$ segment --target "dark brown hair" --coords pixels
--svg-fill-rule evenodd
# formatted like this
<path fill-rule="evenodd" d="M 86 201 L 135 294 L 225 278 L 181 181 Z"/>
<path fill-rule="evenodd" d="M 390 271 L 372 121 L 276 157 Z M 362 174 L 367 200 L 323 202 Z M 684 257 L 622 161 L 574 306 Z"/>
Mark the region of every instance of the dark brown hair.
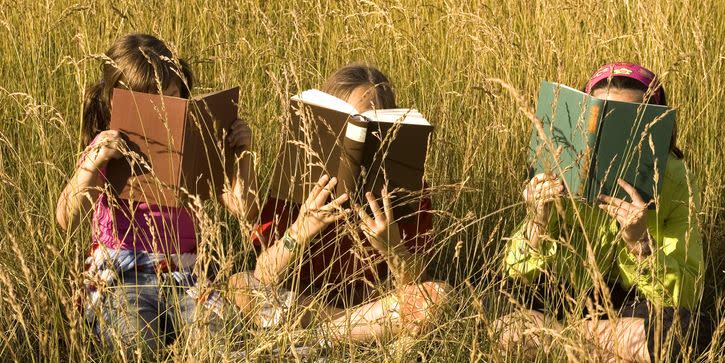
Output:
<path fill-rule="evenodd" d="M 322 91 L 344 100 L 348 99 L 354 90 L 361 86 L 369 86 L 370 90 L 365 95 L 375 107 L 379 109 L 383 109 L 396 108 L 395 97 L 391 83 L 387 77 L 377 68 L 360 63 L 354 63 L 338 69 L 326 80 L 322 87 Z"/>
<path fill-rule="evenodd" d="M 595 90 L 608 88 L 636 90 L 642 91 L 645 95 L 649 91 L 647 87 L 638 80 L 626 77 L 618 76 L 603 79 L 593 86 L 592 87 L 591 92 L 592 94 Z M 684 157 L 684 153 L 676 146 L 677 132 L 677 125 L 675 122 L 673 129 L 670 146 L 670 150 L 677 158 L 681 159 Z M 662 91 L 661 96 L 660 105 L 667 106 L 666 96 L 664 91 Z M 654 98 L 650 97 L 648 102 L 653 102 Z"/>
<path fill-rule="evenodd" d="M 140 92 L 159 94 L 175 82 L 179 88 L 181 97 L 188 98 L 193 84 L 193 75 L 188 65 L 184 60 L 175 58 L 165 43 L 152 35 L 133 33 L 124 36 L 117 40 L 105 53 L 102 66 L 102 77 L 100 81 L 86 90 L 84 100 L 82 126 L 82 140 L 83 146 L 88 145 L 99 132 L 107 130 L 110 119 L 111 96 L 114 88 L 122 88 Z"/>

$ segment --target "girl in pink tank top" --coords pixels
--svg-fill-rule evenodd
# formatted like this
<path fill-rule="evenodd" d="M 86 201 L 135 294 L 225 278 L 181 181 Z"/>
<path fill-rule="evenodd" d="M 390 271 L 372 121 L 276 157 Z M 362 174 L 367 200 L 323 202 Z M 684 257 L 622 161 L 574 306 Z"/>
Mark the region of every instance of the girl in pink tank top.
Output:
<path fill-rule="evenodd" d="M 109 160 L 121 158 L 124 142 L 121 132 L 108 129 L 111 115 L 111 99 L 114 87 L 140 92 L 189 98 L 193 79 L 191 70 L 185 61 L 174 56 L 164 42 L 148 34 L 129 34 L 120 38 L 106 51 L 101 80 L 86 90 L 83 110 L 82 141 L 86 147 L 79 159 L 74 173 L 59 197 L 56 212 L 57 222 L 65 229 L 75 229 L 92 210 L 92 253 L 87 261 L 89 286 L 84 303 L 86 315 L 104 344 L 109 347 L 119 340 L 130 343 L 122 347 L 112 347 L 133 356 L 139 341 L 142 350 L 150 354 L 159 347 L 169 335 L 174 336 L 176 332 L 171 325 L 160 323 L 172 319 L 183 322 L 188 321 L 199 304 L 195 288 L 196 277 L 193 273 L 197 243 L 194 218 L 187 209 L 155 205 L 143 202 L 121 199 L 107 191 L 105 174 Z M 250 155 L 242 154 L 230 190 L 221 196 L 220 201 L 233 213 L 250 221 L 256 220 L 256 178 Z M 251 131 L 243 121 L 238 120 L 232 124 L 225 146 L 240 149 L 251 145 Z M 214 296 L 201 303 L 214 308 Z M 103 289 L 93 285 L 101 281 Z M 182 289 L 177 292 L 168 289 Z"/>

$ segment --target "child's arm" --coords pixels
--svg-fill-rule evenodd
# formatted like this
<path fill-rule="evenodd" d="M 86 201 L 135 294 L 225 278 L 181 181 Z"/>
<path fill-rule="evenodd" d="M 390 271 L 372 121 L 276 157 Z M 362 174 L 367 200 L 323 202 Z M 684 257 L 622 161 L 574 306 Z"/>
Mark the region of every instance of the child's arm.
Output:
<path fill-rule="evenodd" d="M 57 203 L 56 212 L 56 219 L 61 228 L 73 230 L 79 225 L 82 218 L 90 212 L 103 184 L 99 171 L 112 159 L 120 158 L 122 154 L 119 150 L 124 141 L 118 131 L 109 130 L 100 133 L 84 151 L 79 160 L 74 174 L 61 193 Z"/>
<path fill-rule="evenodd" d="M 252 142 L 251 130 L 245 122 L 239 119 L 232 124 L 230 135 L 228 137 L 229 147 L 240 148 L 243 150 L 238 157 L 238 162 L 234 180 L 232 180 L 232 185 L 231 190 L 222 194 L 221 199 L 222 204 L 232 213 L 250 223 L 256 220 L 259 212 L 259 207 L 257 199 L 257 187 L 256 170 L 253 155 L 249 152 Z"/>
<path fill-rule="evenodd" d="M 624 230 L 627 226 L 620 226 L 620 233 L 626 247 L 618 257 L 618 264 L 625 282 L 635 285 L 651 301 L 669 306 L 683 306 L 689 308 L 696 307 L 702 291 L 704 264 L 702 241 L 696 215 L 701 207 L 698 187 L 693 177 L 687 178 L 684 164 L 680 161 L 679 183 L 674 180 L 665 180 L 660 197 L 660 209 L 671 210 L 660 225 L 658 218 L 652 218 L 658 222 L 646 224 L 646 236 L 642 242 L 646 253 L 642 253 L 642 249 L 631 249 L 632 242 L 627 240 Z"/>
<path fill-rule="evenodd" d="M 384 257 L 397 284 L 403 285 L 417 282 L 426 278 L 426 262 L 411 252 L 403 243 L 398 223 L 394 222 L 390 198 L 385 188 L 382 192 L 383 202 L 383 211 L 380 207 L 372 194 L 368 192 L 366 196 L 374 217 L 369 216 L 361 206 L 354 206 L 361 219 L 361 228 L 373 247 Z"/>
<path fill-rule="evenodd" d="M 515 278 L 520 277 L 531 281 L 543 270 L 548 262 L 555 258 L 557 250 L 557 244 L 546 237 L 552 231 L 556 230 L 552 216 L 551 203 L 563 193 L 563 184 L 560 178 L 545 174 L 537 174 L 528 182 L 523 191 L 523 198 L 528 210 L 528 217 L 520 227 L 514 233 L 506 245 L 506 254 L 505 265 L 508 275 Z"/>
<path fill-rule="evenodd" d="M 546 227 L 536 231 L 538 242 L 534 248 L 530 240 L 526 235 L 531 231 L 528 228 L 529 223 L 525 220 L 514 232 L 510 239 L 506 242 L 505 251 L 505 266 L 508 276 L 512 278 L 520 278 L 530 281 L 534 281 L 541 271 L 546 270 L 547 264 L 557 258 L 558 244 L 551 239 L 544 237 L 544 230 L 553 231 L 558 227 L 551 221 Z"/>
<path fill-rule="evenodd" d="M 283 273 L 291 263 L 294 257 L 306 248 L 313 238 L 330 224 L 345 217 L 349 211 L 345 210 L 341 211 L 341 205 L 349 199 L 345 193 L 328 204 L 327 201 L 337 182 L 336 178 L 329 179 L 328 175 L 323 175 L 302 206 L 295 222 L 287 230 L 282 238 L 276 241 L 261 252 L 257 258 L 254 277 L 264 284 L 276 284 L 281 282 Z"/>

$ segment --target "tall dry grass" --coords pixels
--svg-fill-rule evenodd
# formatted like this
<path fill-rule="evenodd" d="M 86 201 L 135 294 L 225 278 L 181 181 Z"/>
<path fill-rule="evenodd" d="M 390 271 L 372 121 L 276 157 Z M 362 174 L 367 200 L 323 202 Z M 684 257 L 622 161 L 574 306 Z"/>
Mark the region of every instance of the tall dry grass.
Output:
<path fill-rule="evenodd" d="M 79 155 L 80 110 L 84 89 L 100 77 L 98 56 L 119 36 L 134 30 L 158 35 L 190 62 L 199 81 L 196 93 L 240 84 L 242 112 L 254 131 L 263 191 L 269 180 L 286 98 L 295 91 L 319 85 L 334 69 L 351 61 L 371 61 L 393 78 L 400 104 L 418 108 L 437 126 L 427 165 L 429 183 L 435 187 L 437 257 L 429 267 L 434 275 L 457 285 L 458 302 L 431 332 L 410 344 L 350 344 L 326 354 L 331 359 L 367 359 L 453 361 L 528 361 L 514 352 L 501 352 L 491 329 L 491 320 L 514 305 L 499 292 L 502 279 L 502 240 L 523 216 L 520 195 L 531 124 L 511 97 L 488 78 L 500 78 L 519 91 L 531 108 L 541 78 L 580 87 L 597 65 L 614 60 L 637 61 L 662 74 L 670 103 L 678 108 L 679 143 L 685 152 L 687 165 L 697 174 L 703 196 L 700 217 L 708 265 L 702 309 L 720 323 L 711 351 L 703 360 L 718 360 L 723 355 L 725 266 L 725 172 L 723 112 L 725 60 L 725 3 L 717 0 L 668 2 L 652 1 L 363 1 L 51 1 L 0 1 L 0 337 L 0 359 L 10 361 L 78 361 L 122 359 L 112 354 L 93 351 L 91 336 L 76 307 L 83 261 L 90 240 L 88 228 L 70 235 L 55 225 L 55 202 Z M 245 228 L 215 205 L 204 210 L 211 223 L 204 235 L 212 257 L 223 267 L 219 281 L 252 264 L 253 252 L 245 242 Z M 275 349 L 288 350 L 292 341 L 307 337 L 291 330 L 262 331 L 243 328 L 241 333 L 227 333 L 228 349 L 248 350 L 251 360 Z M 589 359 L 590 342 L 566 331 L 550 352 L 540 352 L 537 360 Z M 157 358 L 174 360 L 199 359 L 209 352 L 202 340 L 184 336 Z"/>

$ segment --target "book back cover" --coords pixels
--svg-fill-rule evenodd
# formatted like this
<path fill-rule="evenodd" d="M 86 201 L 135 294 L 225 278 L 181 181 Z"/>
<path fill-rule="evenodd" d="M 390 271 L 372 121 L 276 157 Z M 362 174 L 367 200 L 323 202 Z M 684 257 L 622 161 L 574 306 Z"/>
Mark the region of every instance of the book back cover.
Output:
<path fill-rule="evenodd" d="M 113 96 L 110 129 L 119 130 L 126 136 L 130 151 L 123 159 L 109 161 L 106 176 L 113 189 L 120 198 L 152 204 L 177 207 L 181 205 L 184 197 L 182 188 L 205 199 L 222 192 L 224 179 L 224 172 L 233 162 L 231 151 L 224 147 L 222 136 L 236 118 L 239 89 L 235 88 L 202 96 L 189 100 L 181 98 L 115 89 Z"/>
<path fill-rule="evenodd" d="M 160 205 L 177 205 L 176 187 L 180 180 L 182 155 L 184 148 L 184 133 L 187 108 L 187 100 L 179 98 L 135 92 L 122 89 L 114 89 L 112 101 L 110 129 L 122 131 L 131 150 L 123 159 L 113 160 L 108 163 L 106 175 L 109 183 L 118 196 L 124 199 L 140 201 Z"/>
<path fill-rule="evenodd" d="M 530 178 L 537 174 L 543 173 L 561 175 L 564 182 L 571 194 L 584 200 L 591 200 L 587 193 L 587 181 L 596 143 L 596 136 L 599 131 L 603 102 L 575 89 L 555 83 L 543 81 L 541 84 L 536 107 L 536 117 L 541 121 L 544 137 L 543 139 L 537 129 L 533 126 L 529 146 L 529 157 L 531 164 Z"/>
<path fill-rule="evenodd" d="M 363 162 L 365 183 L 364 188 L 379 197 L 383 187 L 387 183 L 389 191 L 400 190 L 394 204 L 394 213 L 396 218 L 406 218 L 417 211 L 420 198 L 420 193 L 424 186 L 425 164 L 429 139 L 434 127 L 427 123 L 423 124 L 403 123 L 402 119 L 397 122 L 384 122 L 372 121 L 368 127 Z"/>
<path fill-rule="evenodd" d="M 601 123 L 590 180 L 589 193 L 594 198 L 600 194 L 612 195 L 625 200 L 631 199 L 624 190 L 618 187 L 616 180 L 622 178 L 637 189 L 641 197 L 646 201 L 650 201 L 658 192 L 663 179 L 669 152 L 671 138 L 676 116 L 675 111 L 667 107 L 658 105 L 611 101 L 607 101 Z M 653 203 L 650 207 L 655 208 Z"/>
<path fill-rule="evenodd" d="M 237 118 L 239 97 L 239 87 L 233 88 L 193 98 L 189 103 L 189 109 L 186 127 L 186 143 L 188 152 L 183 159 L 181 185 L 191 193 L 199 196 L 203 199 L 211 198 L 222 193 L 226 177 L 231 179 L 234 166 L 236 150 L 226 146 L 224 138 Z"/>
<path fill-rule="evenodd" d="M 276 160 L 270 187 L 272 196 L 278 199 L 291 201 L 301 205 L 305 201 L 312 188 L 323 174 L 327 174 L 332 177 L 336 176 L 339 168 L 347 121 L 350 116 L 349 114 L 293 100 L 290 106 L 290 118 L 282 130 L 280 151 Z"/>

